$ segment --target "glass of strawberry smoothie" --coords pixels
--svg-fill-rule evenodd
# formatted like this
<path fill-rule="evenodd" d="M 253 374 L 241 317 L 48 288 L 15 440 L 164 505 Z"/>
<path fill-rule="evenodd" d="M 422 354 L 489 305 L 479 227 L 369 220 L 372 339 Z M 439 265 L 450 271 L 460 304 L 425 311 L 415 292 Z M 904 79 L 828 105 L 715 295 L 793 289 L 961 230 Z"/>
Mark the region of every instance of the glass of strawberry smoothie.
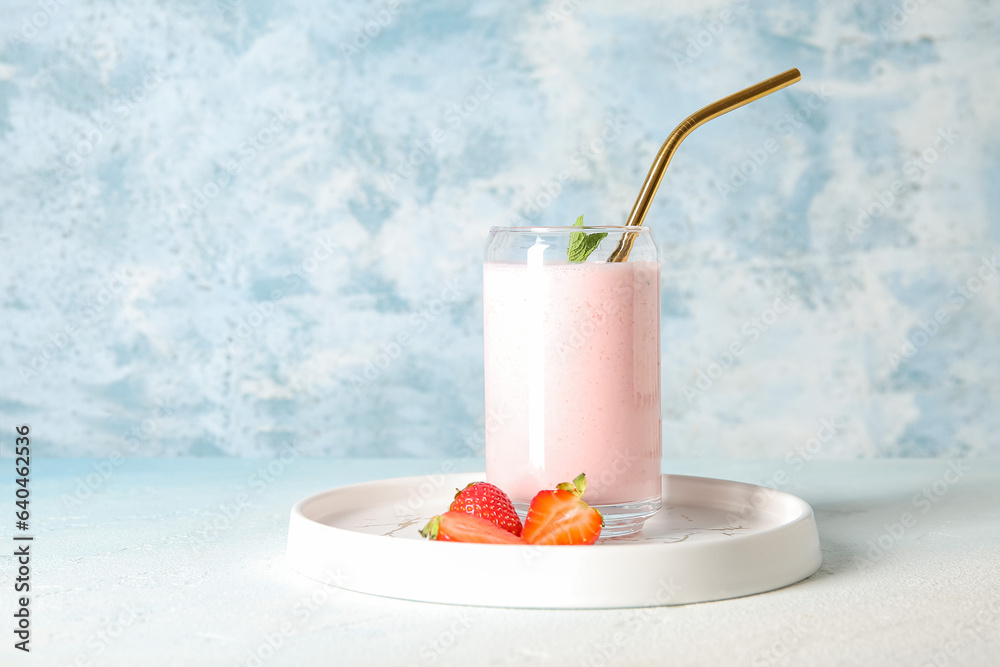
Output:
<path fill-rule="evenodd" d="M 661 501 L 660 340 L 660 297 L 658 252 L 649 227 L 492 227 L 484 251 L 485 396 L 487 413 L 493 417 L 486 435 L 487 480 L 507 492 L 522 515 L 535 493 L 585 473 L 589 484 L 583 499 L 601 511 L 605 521 L 602 538 L 639 532 L 644 521 L 659 509 Z M 626 233 L 635 238 L 626 262 L 608 262 L 608 258 Z"/>

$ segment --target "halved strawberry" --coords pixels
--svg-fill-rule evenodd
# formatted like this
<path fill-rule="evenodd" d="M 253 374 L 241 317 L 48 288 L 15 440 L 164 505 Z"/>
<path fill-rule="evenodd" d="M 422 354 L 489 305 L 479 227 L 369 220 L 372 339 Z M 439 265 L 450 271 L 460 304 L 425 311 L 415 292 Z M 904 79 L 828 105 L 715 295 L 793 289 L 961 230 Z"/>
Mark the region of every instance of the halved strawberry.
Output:
<path fill-rule="evenodd" d="M 433 517 L 425 527 L 420 531 L 421 535 L 433 540 L 479 543 L 506 544 L 526 544 L 523 540 L 491 522 L 485 519 L 460 511 L 449 511 L 441 515 Z"/>
<path fill-rule="evenodd" d="M 561 483 L 553 490 L 540 491 L 532 500 L 523 528 L 522 537 L 528 543 L 538 545 L 585 545 L 592 544 L 599 538 L 603 523 L 603 518 L 599 511 L 589 506 L 581 498 L 586 489 L 586 476 L 582 473 L 570 483 Z"/>
<path fill-rule="evenodd" d="M 521 534 L 522 524 L 509 497 L 495 485 L 485 482 L 474 482 L 457 492 L 449 509 L 453 511 L 462 511 L 479 517 L 488 520 L 516 536 Z"/>

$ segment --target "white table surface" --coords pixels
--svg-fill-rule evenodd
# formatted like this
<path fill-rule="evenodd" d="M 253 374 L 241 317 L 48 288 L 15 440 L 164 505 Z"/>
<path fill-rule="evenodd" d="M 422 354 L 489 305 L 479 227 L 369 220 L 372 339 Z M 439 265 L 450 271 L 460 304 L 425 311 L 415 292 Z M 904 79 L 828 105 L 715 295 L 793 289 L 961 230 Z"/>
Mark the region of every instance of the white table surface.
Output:
<path fill-rule="evenodd" d="M 822 569 L 804 582 L 773 592 L 739 599 L 678 607 L 614 610 L 548 611 L 445 606 L 374 597 L 317 584 L 290 570 L 283 556 L 290 507 L 301 497 L 332 487 L 380 478 L 482 469 L 482 460 L 293 460 L 286 464 L 263 461 L 218 459 L 128 460 L 113 465 L 95 460 L 32 460 L 32 652 L 14 651 L 11 631 L 15 597 L 12 589 L 13 461 L 3 458 L 0 497 L 10 499 L 0 535 L 4 541 L 2 567 L 3 665 L 543 665 L 1000 665 L 1000 460 L 953 462 L 939 460 L 809 461 L 799 469 L 781 460 L 664 461 L 664 471 L 760 483 L 779 479 L 778 487 L 810 502 L 816 511 L 824 557 Z M 95 490 L 80 502 L 88 489 L 79 486 L 89 473 Z"/>

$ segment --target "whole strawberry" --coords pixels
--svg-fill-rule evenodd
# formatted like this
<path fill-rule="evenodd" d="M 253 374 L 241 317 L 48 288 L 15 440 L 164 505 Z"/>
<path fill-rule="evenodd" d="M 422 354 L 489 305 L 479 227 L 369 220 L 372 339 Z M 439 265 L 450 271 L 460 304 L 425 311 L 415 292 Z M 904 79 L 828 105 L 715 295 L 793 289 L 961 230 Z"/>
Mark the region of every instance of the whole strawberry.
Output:
<path fill-rule="evenodd" d="M 487 520 L 517 536 L 521 536 L 522 524 L 509 497 L 500 489 L 494 485 L 486 482 L 473 482 L 457 492 L 449 509 L 474 515 Z"/>

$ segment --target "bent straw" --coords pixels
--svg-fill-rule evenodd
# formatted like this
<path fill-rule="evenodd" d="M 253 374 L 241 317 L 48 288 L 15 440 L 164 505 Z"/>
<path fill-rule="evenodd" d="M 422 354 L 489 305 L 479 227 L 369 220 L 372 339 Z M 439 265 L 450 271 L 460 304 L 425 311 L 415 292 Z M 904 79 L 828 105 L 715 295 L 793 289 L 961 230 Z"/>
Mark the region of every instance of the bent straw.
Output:
<path fill-rule="evenodd" d="M 799 70 L 794 68 L 744 89 L 706 106 L 692 114 L 677 126 L 664 142 L 651 166 L 641 190 L 627 221 L 625 226 L 641 226 L 662 179 L 665 171 L 679 145 L 694 129 L 715 118 L 759 99 L 799 81 L 801 77 Z M 608 258 L 607 262 L 621 262 L 626 260 L 635 241 L 636 233 L 625 232 L 621 238 L 617 247 Z"/>

